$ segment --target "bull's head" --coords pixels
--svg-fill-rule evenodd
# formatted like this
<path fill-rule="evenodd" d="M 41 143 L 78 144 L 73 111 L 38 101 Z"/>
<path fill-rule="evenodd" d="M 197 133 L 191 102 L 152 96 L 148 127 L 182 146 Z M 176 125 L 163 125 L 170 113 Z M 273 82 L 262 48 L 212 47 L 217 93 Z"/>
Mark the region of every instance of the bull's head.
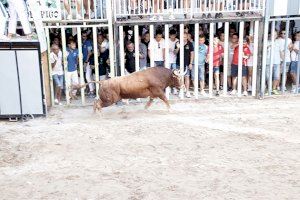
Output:
<path fill-rule="evenodd" d="M 187 68 L 185 72 L 181 73 L 180 70 L 176 69 L 174 71 L 173 69 L 172 76 L 172 86 L 177 88 L 179 89 L 183 89 L 185 87 L 184 84 L 184 78 L 182 78 L 186 75 L 187 71 Z"/>

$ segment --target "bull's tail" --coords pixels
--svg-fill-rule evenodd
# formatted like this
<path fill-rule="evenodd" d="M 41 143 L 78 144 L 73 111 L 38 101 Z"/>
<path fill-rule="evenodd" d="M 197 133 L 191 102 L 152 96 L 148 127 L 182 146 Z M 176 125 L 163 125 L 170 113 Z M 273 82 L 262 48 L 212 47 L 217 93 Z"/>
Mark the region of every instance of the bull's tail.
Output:
<path fill-rule="evenodd" d="M 69 88 L 69 96 L 74 99 L 75 98 L 72 92 L 75 90 L 78 90 L 82 88 L 85 88 L 88 84 L 93 83 L 99 83 L 99 85 L 101 85 L 101 81 L 91 81 L 89 82 L 81 85 L 79 84 L 75 85 L 71 85 Z"/>

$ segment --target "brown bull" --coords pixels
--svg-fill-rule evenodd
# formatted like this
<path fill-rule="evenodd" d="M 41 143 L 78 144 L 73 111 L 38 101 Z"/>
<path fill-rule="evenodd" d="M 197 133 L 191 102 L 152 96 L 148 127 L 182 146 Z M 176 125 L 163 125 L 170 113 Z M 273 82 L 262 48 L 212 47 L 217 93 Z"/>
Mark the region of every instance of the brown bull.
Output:
<path fill-rule="evenodd" d="M 94 102 L 94 111 L 99 110 L 100 112 L 102 107 L 107 107 L 123 99 L 130 99 L 145 98 L 150 97 L 150 98 L 145 107 L 145 110 L 149 108 L 155 98 L 159 98 L 164 101 L 169 110 L 170 108 L 169 103 L 165 95 L 164 90 L 168 87 L 175 87 L 179 88 L 184 86 L 182 76 L 185 74 L 180 74 L 179 70 L 171 70 L 166 68 L 160 67 L 153 67 L 145 70 L 136 72 L 129 75 L 120 77 L 112 78 L 107 80 L 95 82 L 100 84 L 99 95 L 100 98 Z M 86 86 L 88 83 L 78 87 L 75 88 L 78 89 Z"/>

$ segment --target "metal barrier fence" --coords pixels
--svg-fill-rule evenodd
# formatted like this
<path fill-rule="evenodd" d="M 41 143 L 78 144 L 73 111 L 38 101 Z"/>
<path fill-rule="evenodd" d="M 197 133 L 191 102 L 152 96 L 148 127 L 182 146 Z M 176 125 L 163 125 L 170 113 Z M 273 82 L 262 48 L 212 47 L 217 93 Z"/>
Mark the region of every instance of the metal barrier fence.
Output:
<path fill-rule="evenodd" d="M 252 84 L 252 90 L 251 95 L 256 96 L 257 65 L 258 57 L 258 39 L 259 21 L 252 21 L 251 24 L 251 32 L 254 39 L 252 45 L 253 43 L 253 63 Z M 230 68 L 231 62 L 229 59 L 230 55 L 229 48 L 229 22 L 223 23 L 224 27 L 224 35 L 225 33 L 224 50 L 224 64 L 223 81 L 223 90 L 222 95 L 227 96 L 228 95 L 227 80 Z M 199 97 L 199 87 L 198 67 L 199 53 L 198 55 L 199 47 L 199 43 L 196 41 L 199 41 L 199 22 L 193 25 L 195 28 L 194 34 L 196 43 L 195 41 L 194 45 L 195 49 L 194 52 L 195 56 L 193 64 L 194 64 L 194 69 L 192 73 L 195 77 L 193 81 L 194 89 L 193 93 L 195 98 L 198 99 Z M 125 67 L 125 61 L 124 32 L 124 27 L 119 25 L 119 33 L 120 53 L 119 57 L 120 63 L 121 76 L 127 74 Z M 170 25 L 165 23 L 164 28 L 164 41 L 163 41 L 165 58 L 164 61 L 164 67 L 169 68 L 171 64 L 169 61 L 170 50 L 169 47 L 169 35 Z M 179 66 L 181 71 L 183 72 L 185 67 L 184 64 L 184 24 L 179 24 L 180 29 L 178 33 L 179 37 L 180 50 L 179 53 L 180 61 Z M 213 57 L 214 56 L 209 56 L 209 83 L 208 96 L 213 97 L 214 74 Z M 242 96 L 242 79 L 243 57 L 239 55 L 237 86 L 237 94 L 239 97 Z M 213 55 L 213 41 L 215 32 L 216 24 L 218 23 L 209 23 L 209 47 L 210 51 L 209 54 Z M 244 23 L 246 22 L 239 22 L 239 39 L 238 43 L 239 47 L 239 52 L 243 52 L 243 47 Z M 135 25 L 133 31 L 135 48 L 135 52 L 140 52 L 139 47 L 139 25 Z M 149 53 L 154 52 L 154 48 L 153 45 L 155 28 L 154 25 L 150 25 L 149 30 L 150 34 Z M 135 68 L 137 71 L 140 70 L 139 61 L 139 56 L 135 56 Z M 150 56 L 150 67 L 155 66 L 153 56 Z M 170 95 L 170 88 L 166 90 L 166 95 L 169 99 Z M 180 98 L 183 99 L 184 97 L 182 90 L 180 93 Z"/>
<path fill-rule="evenodd" d="M 212 17 L 212 14 L 217 14 L 216 17 L 222 17 L 223 15 L 227 15 L 231 13 L 236 13 L 240 16 L 243 16 L 245 14 L 249 14 L 258 13 L 263 14 L 265 2 L 265 0 L 126 0 L 124 1 L 114 0 L 115 9 L 115 13 L 116 19 L 126 17 L 131 17 L 136 16 L 141 17 L 150 16 L 150 19 L 158 19 L 155 17 L 159 16 L 159 19 L 163 20 L 165 16 L 169 16 L 170 19 L 175 19 L 175 16 L 181 15 L 185 18 L 187 17 L 183 15 L 188 15 L 190 19 L 195 16 L 208 17 Z"/>
<path fill-rule="evenodd" d="M 300 17 L 278 18 L 267 18 L 264 33 L 264 44 L 262 64 L 262 73 L 261 86 L 260 90 L 261 92 L 260 96 L 270 95 L 279 94 L 277 93 L 285 94 L 289 89 L 287 83 L 287 76 L 291 74 L 292 81 L 292 85 L 291 92 L 297 94 L 299 93 L 300 65 L 300 58 L 299 54 L 300 44 L 299 39 L 293 38 L 296 42 L 293 44 L 290 36 L 292 31 L 290 29 L 290 22 L 293 20 L 300 20 Z M 276 30 L 275 25 L 276 22 L 285 22 L 285 27 L 281 33 L 285 33 L 280 35 L 279 30 Z"/>

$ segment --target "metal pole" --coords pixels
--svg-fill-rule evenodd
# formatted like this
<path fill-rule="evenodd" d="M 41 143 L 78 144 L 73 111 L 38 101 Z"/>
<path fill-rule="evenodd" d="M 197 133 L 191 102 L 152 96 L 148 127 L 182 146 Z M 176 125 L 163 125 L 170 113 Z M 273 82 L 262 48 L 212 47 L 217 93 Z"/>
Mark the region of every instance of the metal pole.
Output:
<path fill-rule="evenodd" d="M 199 57 L 199 23 L 196 23 L 195 26 L 195 45 L 194 50 L 195 54 L 194 67 L 193 65 L 194 69 L 194 95 L 196 99 L 198 99 L 199 91 L 198 92 L 199 79 L 198 75 L 199 71 L 198 65 Z"/>
<path fill-rule="evenodd" d="M 67 64 L 68 66 L 67 58 L 67 54 L 66 45 L 67 47 L 66 41 L 65 28 L 63 27 L 61 28 L 62 44 L 63 57 L 64 71 L 65 84 L 65 88 L 66 100 L 68 106 L 70 103 L 69 88 L 68 88 L 70 85 L 67 73 L 68 73 L 68 69 Z"/>
<path fill-rule="evenodd" d="M 214 36 L 214 25 L 215 25 L 214 23 L 210 23 L 210 27 L 209 40 L 209 97 L 212 98 L 213 90 L 213 52 L 214 48 L 213 44 Z"/>
<path fill-rule="evenodd" d="M 227 96 L 227 89 L 228 91 L 227 85 L 228 79 L 227 81 L 228 75 L 228 67 L 229 51 L 229 22 L 225 22 L 225 28 L 224 32 L 225 36 L 224 47 L 224 54 L 223 73 L 224 78 L 223 79 L 223 95 L 226 96 Z"/>
<path fill-rule="evenodd" d="M 239 46 L 237 47 L 239 47 L 238 51 L 239 49 L 238 66 L 238 83 L 237 87 L 238 91 L 238 97 L 241 97 L 242 93 L 242 69 L 244 64 L 243 61 L 243 44 L 244 28 L 244 22 L 242 22 L 244 21 L 240 22 L 239 31 Z"/>
<path fill-rule="evenodd" d="M 296 79 L 297 77 L 296 84 L 296 94 L 300 93 L 299 92 L 299 86 L 300 72 L 300 52 L 298 52 L 297 55 L 298 55 L 298 59 L 297 72 Z M 300 41 L 298 41 L 299 43 L 299 51 L 300 49 Z"/>
<path fill-rule="evenodd" d="M 169 40 L 170 42 L 169 35 L 169 25 L 167 24 L 165 24 L 165 67 L 169 69 L 170 69 L 169 54 L 170 54 L 169 49 L 170 51 L 169 44 Z M 167 87 L 166 90 L 165 94 L 166 93 L 167 100 L 168 99 L 170 98 L 170 87 Z"/>
<path fill-rule="evenodd" d="M 289 51 L 288 47 L 289 43 L 288 45 L 289 28 L 290 20 L 287 20 L 286 22 L 285 33 L 286 31 L 285 39 L 285 43 L 284 56 L 283 69 L 282 78 L 281 89 L 282 93 L 284 93 L 286 89 L 286 78 L 287 78 L 286 76 L 287 72 L 286 68 L 287 58 L 287 51 Z"/>
<path fill-rule="evenodd" d="M 106 8 L 107 10 L 106 14 L 108 21 L 108 34 L 109 46 L 109 50 L 110 68 L 110 73 L 111 77 L 115 77 L 115 67 L 114 56 L 115 58 L 114 51 L 114 39 L 113 32 L 114 34 L 113 25 L 113 20 L 112 11 L 111 13 L 112 7 L 111 2 L 110 0 L 106 0 Z"/>
<path fill-rule="evenodd" d="M 139 48 L 139 27 L 140 26 L 136 25 L 134 27 L 134 34 L 135 50 L 135 71 L 139 71 L 140 68 L 139 63 L 139 51 L 140 53 Z"/>
<path fill-rule="evenodd" d="M 82 47 L 82 43 L 81 28 L 80 27 L 77 27 L 77 33 L 78 39 L 77 37 L 78 43 L 79 59 L 79 69 L 80 79 L 80 83 L 81 85 L 84 84 L 84 78 L 83 61 Z M 85 89 L 83 88 L 81 88 L 81 96 L 82 104 L 85 105 Z"/>
<path fill-rule="evenodd" d="M 255 21 L 254 26 L 254 51 L 252 52 L 253 54 L 253 64 L 252 81 L 252 96 L 255 96 L 256 92 L 256 87 L 257 75 L 257 71 L 258 55 L 258 42 L 259 26 L 259 21 Z"/>
<path fill-rule="evenodd" d="M 184 70 L 184 24 L 180 24 L 180 53 L 179 51 L 180 55 L 180 70 L 182 74 Z M 180 90 L 180 99 L 183 99 L 184 97 L 184 92 L 181 88 Z M 186 93 L 189 89 L 190 88 L 186 88 Z"/>
<path fill-rule="evenodd" d="M 263 47 L 262 58 L 261 75 L 260 96 L 259 94 L 260 98 L 262 98 L 264 97 L 265 87 L 265 82 L 266 64 L 267 54 L 268 36 L 268 29 L 270 16 L 269 11 L 270 4 L 270 0 L 266 0 L 265 13 L 264 23 L 263 40 Z"/>
<path fill-rule="evenodd" d="M 153 45 L 154 39 L 154 26 L 152 25 L 150 25 L 150 44 L 149 42 L 150 46 L 150 67 L 154 67 L 154 55 L 153 57 L 154 53 Z"/>
<path fill-rule="evenodd" d="M 271 51 L 270 66 L 269 72 L 268 89 L 268 94 L 271 95 L 272 87 L 273 73 L 273 69 L 274 61 L 273 63 L 274 57 L 274 48 L 275 32 L 275 23 L 273 20 L 272 24 L 271 33 Z"/>
<path fill-rule="evenodd" d="M 120 44 L 119 43 L 120 49 L 120 64 L 121 76 L 124 76 L 125 74 L 125 62 L 124 58 L 125 60 L 124 44 L 124 39 L 123 26 L 119 26 L 119 36 L 120 36 L 119 40 Z"/>
<path fill-rule="evenodd" d="M 95 81 L 99 81 L 99 69 L 98 56 L 98 52 L 97 35 L 97 28 L 95 27 L 93 27 L 93 43 L 94 59 L 95 75 Z M 96 97 L 99 98 L 99 84 L 95 84 L 96 86 Z"/>

